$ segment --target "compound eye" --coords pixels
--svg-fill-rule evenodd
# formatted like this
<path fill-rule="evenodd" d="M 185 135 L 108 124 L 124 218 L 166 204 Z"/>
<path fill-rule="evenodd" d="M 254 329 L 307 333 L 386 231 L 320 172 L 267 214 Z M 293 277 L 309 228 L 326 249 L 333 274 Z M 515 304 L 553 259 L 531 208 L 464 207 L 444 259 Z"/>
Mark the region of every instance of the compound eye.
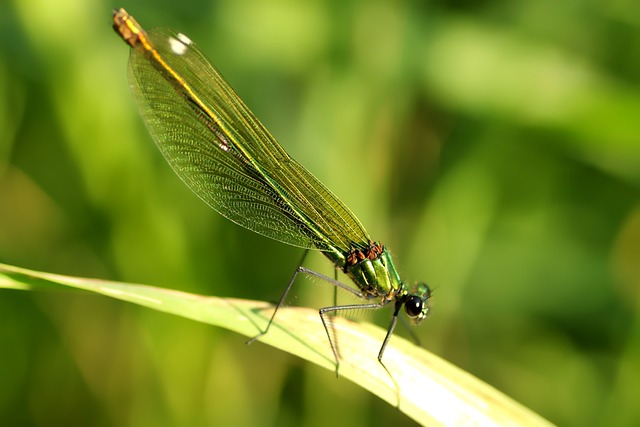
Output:
<path fill-rule="evenodd" d="M 419 297 L 415 295 L 411 295 L 406 301 L 404 305 L 405 306 L 405 310 L 407 314 L 410 318 L 415 318 L 421 315 L 423 310 L 423 300 Z"/>

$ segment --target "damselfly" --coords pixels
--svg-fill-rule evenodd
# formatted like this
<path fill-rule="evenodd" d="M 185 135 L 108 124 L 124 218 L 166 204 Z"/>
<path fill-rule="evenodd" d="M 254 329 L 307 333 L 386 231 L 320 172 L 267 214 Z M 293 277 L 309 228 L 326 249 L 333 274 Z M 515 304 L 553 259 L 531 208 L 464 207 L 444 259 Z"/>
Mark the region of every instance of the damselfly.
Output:
<path fill-rule="evenodd" d="M 373 241 L 358 220 L 344 204 L 315 177 L 287 154 L 238 96 L 198 47 L 184 34 L 165 29 L 153 29 L 147 33 L 124 9 L 114 11 L 113 28 L 132 47 L 129 62 L 129 78 L 134 98 L 145 124 L 162 153 L 177 174 L 193 192 L 219 213 L 237 224 L 278 241 L 303 248 L 318 250 L 351 279 L 357 287 L 351 287 L 300 265 L 291 279 L 265 330 L 250 341 L 266 334 L 299 272 L 316 276 L 367 301 L 359 304 L 337 305 L 322 308 L 319 312 L 336 361 L 336 373 L 339 365 L 339 353 L 328 327 L 328 314 L 352 309 L 378 309 L 390 304 L 394 307 L 391 322 L 378 354 L 378 360 L 393 380 L 383 361 L 383 354 L 395 327 L 402 307 L 414 324 L 423 321 L 429 310 L 430 289 L 425 283 L 418 283 L 411 289 L 400 279 L 387 248 L 379 242 Z"/>

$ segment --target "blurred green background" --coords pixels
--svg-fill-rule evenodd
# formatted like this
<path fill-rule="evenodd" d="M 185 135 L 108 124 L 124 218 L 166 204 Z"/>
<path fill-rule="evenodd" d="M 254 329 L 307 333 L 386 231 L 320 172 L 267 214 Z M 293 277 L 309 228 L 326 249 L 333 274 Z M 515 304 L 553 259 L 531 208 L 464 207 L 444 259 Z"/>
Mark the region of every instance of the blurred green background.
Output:
<path fill-rule="evenodd" d="M 404 280 L 427 280 L 434 288 L 433 313 L 418 331 L 425 347 L 485 380 L 557 424 L 622 426 L 639 425 L 640 339 L 640 9 L 633 0 L 556 2 L 551 0 L 394 2 L 388 1 L 135 1 L 5 0 L 0 3 L 0 262 L 53 272 L 143 283 L 210 295 L 277 300 L 303 252 L 239 228 L 206 207 L 177 179 L 154 146 L 135 110 L 126 79 L 127 47 L 111 30 L 111 9 L 123 6 L 146 28 L 163 25 L 185 33 L 199 44 L 285 148 L 333 190 L 358 216 L 373 236 L 390 247 Z M 98 296 L 1 291 L 0 296 L 0 418 L 6 426 L 178 426 L 235 425 L 241 426 L 411 425 L 412 421 L 348 381 L 261 344 L 245 347 L 245 338 L 211 327 Z M 319 308 L 330 291 L 299 285 L 296 303 Z M 330 274 L 331 266 L 320 256 L 313 256 L 308 266 Z"/>

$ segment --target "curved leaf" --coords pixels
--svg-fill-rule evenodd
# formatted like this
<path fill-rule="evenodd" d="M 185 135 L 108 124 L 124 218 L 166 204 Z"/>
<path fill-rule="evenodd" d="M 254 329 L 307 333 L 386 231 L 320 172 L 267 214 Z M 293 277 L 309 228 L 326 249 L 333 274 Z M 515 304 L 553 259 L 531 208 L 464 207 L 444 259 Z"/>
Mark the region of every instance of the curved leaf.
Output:
<path fill-rule="evenodd" d="M 395 337 L 385 352 L 385 362 L 399 385 L 399 393 L 375 357 L 386 331 L 374 325 L 355 322 L 337 317 L 334 321 L 336 333 L 340 338 L 340 376 L 350 380 L 390 403 L 422 425 L 465 425 L 494 426 L 515 425 L 550 426 L 550 423 L 485 383 L 429 352 L 399 337 Z M 25 290 L 64 289 L 72 288 L 101 294 L 154 309 L 228 329 L 249 337 L 255 336 L 265 327 L 274 307 L 266 302 L 227 298 L 210 297 L 143 285 L 73 277 L 41 272 L 0 264 L 0 287 Z M 336 368 L 328 341 L 316 310 L 301 308 L 281 308 L 272 328 L 260 341 L 332 370 Z"/>

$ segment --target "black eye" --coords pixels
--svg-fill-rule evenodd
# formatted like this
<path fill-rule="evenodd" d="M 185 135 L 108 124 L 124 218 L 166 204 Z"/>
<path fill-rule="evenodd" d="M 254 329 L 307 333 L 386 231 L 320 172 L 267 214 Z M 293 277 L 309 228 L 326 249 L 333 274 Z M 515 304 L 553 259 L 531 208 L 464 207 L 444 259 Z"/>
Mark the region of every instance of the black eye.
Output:
<path fill-rule="evenodd" d="M 410 318 L 414 318 L 420 316 L 422 312 L 423 308 L 423 302 L 421 298 L 415 295 L 411 295 L 406 301 L 404 305 L 405 306 L 405 310 L 407 314 Z"/>

